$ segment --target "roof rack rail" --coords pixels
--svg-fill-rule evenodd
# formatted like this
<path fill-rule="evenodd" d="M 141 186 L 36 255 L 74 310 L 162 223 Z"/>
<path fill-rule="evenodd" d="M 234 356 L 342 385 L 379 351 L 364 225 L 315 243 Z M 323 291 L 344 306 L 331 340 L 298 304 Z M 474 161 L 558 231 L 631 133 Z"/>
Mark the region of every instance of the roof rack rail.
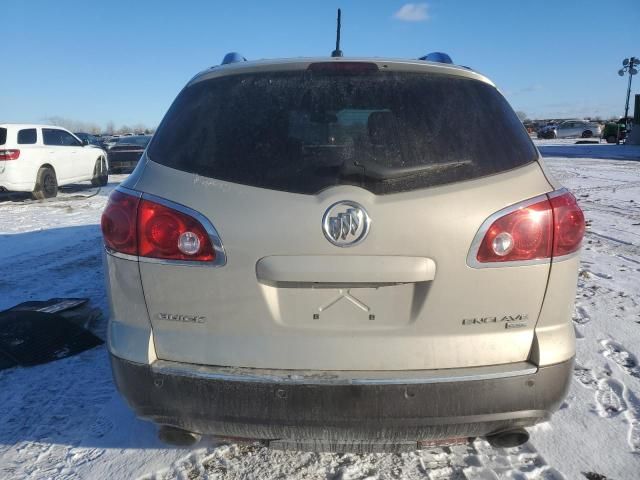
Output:
<path fill-rule="evenodd" d="M 224 57 L 220 65 L 224 65 L 234 63 L 245 62 L 248 60 L 238 52 L 228 52 Z"/>
<path fill-rule="evenodd" d="M 449 64 L 453 64 L 451 57 L 447 54 L 443 52 L 431 52 L 424 56 L 419 58 L 419 60 L 423 60 L 428 61 Z"/>

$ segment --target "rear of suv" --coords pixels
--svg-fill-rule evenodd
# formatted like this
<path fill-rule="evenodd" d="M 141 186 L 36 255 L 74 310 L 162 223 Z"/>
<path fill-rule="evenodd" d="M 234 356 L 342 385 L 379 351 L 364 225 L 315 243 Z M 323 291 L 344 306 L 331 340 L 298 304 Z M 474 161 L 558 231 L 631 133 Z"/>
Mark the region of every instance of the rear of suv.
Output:
<path fill-rule="evenodd" d="M 573 196 L 553 180 L 512 108 L 488 79 L 466 68 L 423 61 L 322 58 L 237 63 L 215 67 L 195 76 L 174 101 L 134 173 L 111 196 L 102 218 L 111 313 L 108 340 L 115 382 L 138 415 L 183 431 L 262 440 L 273 445 L 326 450 L 394 450 L 476 436 L 524 441 L 524 428 L 549 418 L 567 394 L 575 348 L 571 320 L 584 218 Z"/>
<path fill-rule="evenodd" d="M 107 155 L 102 149 L 91 146 L 63 128 L 49 125 L 15 124 L 0 124 L 0 191 L 31 192 L 34 199 L 43 199 L 57 196 L 59 186 L 85 181 L 90 181 L 92 185 L 102 187 L 108 184 L 108 166 Z"/>

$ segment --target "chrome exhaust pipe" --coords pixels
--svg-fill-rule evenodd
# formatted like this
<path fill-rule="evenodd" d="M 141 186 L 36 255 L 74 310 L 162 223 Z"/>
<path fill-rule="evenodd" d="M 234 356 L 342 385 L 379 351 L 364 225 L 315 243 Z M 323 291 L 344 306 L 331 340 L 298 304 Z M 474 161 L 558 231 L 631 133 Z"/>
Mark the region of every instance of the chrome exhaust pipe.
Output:
<path fill-rule="evenodd" d="M 495 448 L 510 448 L 519 446 L 525 443 L 529 440 L 529 433 L 524 428 L 518 427 L 499 432 L 486 436 L 486 439 L 491 446 Z"/>
<path fill-rule="evenodd" d="M 178 428 L 166 425 L 162 425 L 159 427 L 158 436 L 159 440 L 170 445 L 180 447 L 186 447 L 191 446 L 198 442 L 201 438 L 199 434 Z"/>

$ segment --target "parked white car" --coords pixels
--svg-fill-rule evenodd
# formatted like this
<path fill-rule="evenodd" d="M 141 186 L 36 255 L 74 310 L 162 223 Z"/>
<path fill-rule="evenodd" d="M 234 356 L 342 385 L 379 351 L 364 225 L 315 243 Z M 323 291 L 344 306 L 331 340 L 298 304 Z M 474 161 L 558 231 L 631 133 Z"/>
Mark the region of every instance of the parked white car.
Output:
<path fill-rule="evenodd" d="M 21 124 L 0 124 L 0 191 L 32 192 L 33 197 L 37 199 L 56 197 L 59 186 L 90 180 L 93 186 L 105 186 L 108 181 L 108 160 L 105 151 L 95 146 L 85 144 L 77 137 L 70 132 L 60 127 L 45 125 Z"/>

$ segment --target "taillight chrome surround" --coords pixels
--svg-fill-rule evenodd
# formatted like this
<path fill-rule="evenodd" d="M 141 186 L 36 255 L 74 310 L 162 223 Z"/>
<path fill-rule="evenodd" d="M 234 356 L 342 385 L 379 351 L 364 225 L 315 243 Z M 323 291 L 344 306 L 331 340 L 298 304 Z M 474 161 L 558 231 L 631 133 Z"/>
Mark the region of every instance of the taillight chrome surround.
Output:
<path fill-rule="evenodd" d="M 225 265 L 227 260 L 221 237 L 209 219 L 197 211 L 185 206 L 154 195 L 133 190 L 119 185 L 115 190 L 124 194 L 135 197 L 141 200 L 147 200 L 159 204 L 187 215 L 198 221 L 206 231 L 215 252 L 215 258 L 211 261 L 194 261 L 154 258 L 128 254 L 116 251 L 110 248 L 105 245 L 105 250 L 109 255 L 123 259 L 148 263 L 189 266 L 194 267 L 220 267 Z"/>
<path fill-rule="evenodd" d="M 500 262 L 478 262 L 477 255 L 480 247 L 486 235 L 490 228 L 497 220 L 521 209 L 546 201 L 551 202 L 551 199 L 562 196 L 571 192 L 565 188 L 557 190 L 528 199 L 509 206 L 498 211 L 489 216 L 482 224 L 474 237 L 467 256 L 467 266 L 474 268 L 494 268 L 511 267 L 544 264 L 549 264 L 571 258 L 579 255 L 581 248 L 566 255 L 556 256 L 552 254 L 548 257 L 532 259 Z M 554 228 L 555 222 L 552 215 L 552 228 Z M 551 241 L 553 245 L 553 237 Z"/>

